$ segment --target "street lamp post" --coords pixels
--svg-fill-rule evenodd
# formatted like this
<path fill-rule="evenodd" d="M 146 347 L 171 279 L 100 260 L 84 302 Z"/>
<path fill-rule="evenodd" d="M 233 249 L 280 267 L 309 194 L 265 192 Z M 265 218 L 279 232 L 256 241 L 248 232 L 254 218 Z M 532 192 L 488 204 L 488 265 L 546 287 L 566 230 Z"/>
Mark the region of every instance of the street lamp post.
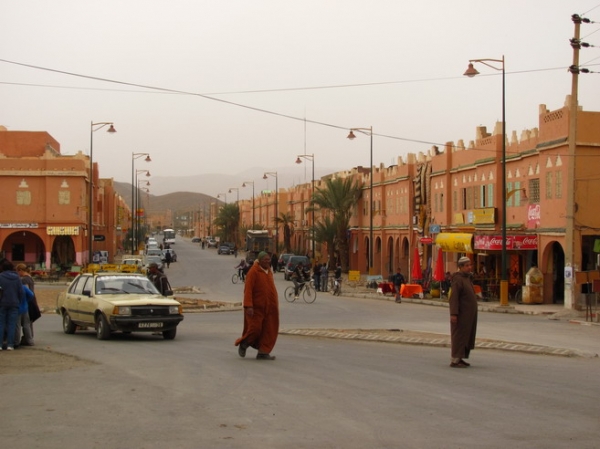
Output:
<path fill-rule="evenodd" d="M 269 176 L 275 177 L 275 206 L 274 215 L 275 237 L 275 253 L 278 253 L 278 225 L 277 221 L 278 215 L 278 175 L 276 171 L 274 172 L 265 172 L 262 179 L 268 179 L 268 175 Z"/>
<path fill-rule="evenodd" d="M 302 159 L 310 160 L 312 164 L 312 170 L 311 193 L 311 201 L 314 197 L 315 189 L 315 183 L 314 160 L 314 153 L 309 155 L 305 154 L 297 156 L 296 163 L 298 164 L 302 163 Z M 314 259 L 316 255 L 315 252 L 315 215 L 314 204 L 311 210 L 311 218 L 312 222 L 311 224 L 312 234 L 311 238 L 312 242 L 312 255 L 311 259 Z"/>
<path fill-rule="evenodd" d="M 131 227 L 131 236 L 132 234 L 131 243 L 131 253 L 135 254 L 134 246 L 135 242 L 134 234 L 135 232 L 135 208 L 136 204 L 135 197 L 136 199 L 135 190 L 136 186 L 134 182 L 135 168 L 135 160 L 146 155 L 145 162 L 151 162 L 150 153 L 138 153 L 132 152 L 132 179 L 131 183 L 132 187 L 131 203 L 132 205 L 131 210 L 132 214 Z"/>
<path fill-rule="evenodd" d="M 88 263 L 93 263 L 93 241 L 94 237 L 93 232 L 93 212 L 94 206 L 93 183 L 94 174 L 93 163 L 93 133 L 98 130 L 106 126 L 109 126 L 107 132 L 112 133 L 116 132 L 112 122 L 100 122 L 94 123 L 92 120 L 90 130 L 90 179 L 89 185 L 90 189 L 89 196 L 89 204 L 88 211 L 89 215 L 88 224 L 88 247 L 89 245 Z"/>
<path fill-rule="evenodd" d="M 134 220 L 133 232 L 132 236 L 134 245 L 135 243 L 133 254 L 137 251 L 139 244 L 138 236 L 139 232 L 139 227 L 137 214 L 137 210 L 139 207 L 139 192 L 138 173 L 145 173 L 145 176 L 150 177 L 151 175 L 149 170 L 139 169 L 135 169 L 135 186 L 136 188 L 134 206 Z"/>
<path fill-rule="evenodd" d="M 374 203 L 373 196 L 373 130 L 372 126 L 367 128 L 351 128 L 347 138 L 351 140 L 356 138 L 354 131 L 370 136 L 370 176 L 369 199 L 370 203 L 369 208 L 369 238 L 368 271 L 371 276 L 373 273 L 373 249 L 374 245 L 373 228 L 374 228 L 373 223 Z"/>
<path fill-rule="evenodd" d="M 218 193 L 217 198 L 222 197 L 224 198 L 224 203 L 227 204 L 227 197 L 226 193 Z"/>
<path fill-rule="evenodd" d="M 254 229 L 255 223 L 255 198 L 254 181 L 245 181 L 242 186 L 242 187 L 246 187 L 247 184 L 252 184 L 252 229 Z"/>
<path fill-rule="evenodd" d="M 469 60 L 468 68 L 464 75 L 472 78 L 480 73 L 473 67 L 473 63 L 481 63 L 491 68 L 502 72 L 502 145 L 501 164 L 502 168 L 501 181 L 502 198 L 501 200 L 502 208 L 501 221 L 502 241 L 501 264 L 500 301 L 500 306 L 508 306 L 508 288 L 507 265 L 507 237 L 506 233 L 507 219 L 507 211 L 506 164 L 506 131 L 505 108 L 505 64 L 504 56 L 500 59 L 477 59 Z M 489 63 L 501 63 L 501 68 Z"/>
<path fill-rule="evenodd" d="M 228 193 L 232 193 L 233 190 L 237 191 L 236 192 L 236 203 L 239 203 L 239 188 L 233 187 L 231 188 L 229 188 Z"/>

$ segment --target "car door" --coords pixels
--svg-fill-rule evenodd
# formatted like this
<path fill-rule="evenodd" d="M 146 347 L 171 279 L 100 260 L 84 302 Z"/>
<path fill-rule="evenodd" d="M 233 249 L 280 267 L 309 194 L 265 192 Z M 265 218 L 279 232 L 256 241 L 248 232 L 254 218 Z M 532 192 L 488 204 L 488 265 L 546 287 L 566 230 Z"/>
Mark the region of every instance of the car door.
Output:
<path fill-rule="evenodd" d="M 94 313 L 96 309 L 96 304 L 95 293 L 96 286 L 94 285 L 96 281 L 95 276 L 87 276 L 86 282 L 82 287 L 82 293 L 79 300 L 79 321 L 92 326 L 94 325 Z"/>
<path fill-rule="evenodd" d="M 83 291 L 84 287 L 87 283 L 90 276 L 86 275 L 80 275 L 69 288 L 66 293 L 63 305 L 70 317 L 72 321 L 80 321 L 81 313 L 81 302 L 83 295 Z"/>

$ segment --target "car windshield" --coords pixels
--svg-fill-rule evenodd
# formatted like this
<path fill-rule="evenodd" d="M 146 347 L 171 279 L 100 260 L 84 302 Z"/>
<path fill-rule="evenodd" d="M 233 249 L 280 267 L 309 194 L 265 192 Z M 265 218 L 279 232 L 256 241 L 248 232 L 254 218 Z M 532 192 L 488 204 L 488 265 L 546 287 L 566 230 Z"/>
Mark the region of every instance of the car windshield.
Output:
<path fill-rule="evenodd" d="M 101 276 L 96 279 L 95 292 L 96 295 L 118 294 L 160 294 L 154 285 L 146 278 L 142 276 Z"/>

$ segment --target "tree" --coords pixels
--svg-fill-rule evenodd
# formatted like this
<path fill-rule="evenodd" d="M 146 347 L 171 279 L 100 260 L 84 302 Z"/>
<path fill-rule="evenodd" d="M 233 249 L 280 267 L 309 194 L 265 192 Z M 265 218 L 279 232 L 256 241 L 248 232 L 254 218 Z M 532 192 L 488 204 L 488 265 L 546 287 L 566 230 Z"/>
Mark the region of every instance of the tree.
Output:
<path fill-rule="evenodd" d="M 344 271 L 348 271 L 349 261 L 349 251 L 348 232 L 349 224 L 353 209 L 361 195 L 361 189 L 357 181 L 353 178 L 326 178 L 324 188 L 318 188 L 315 192 L 311 200 L 311 208 L 327 210 L 333 218 L 330 222 L 335 225 L 336 231 L 335 248 L 339 253 L 341 265 Z"/>
<path fill-rule="evenodd" d="M 327 244 L 328 256 L 328 260 L 332 262 L 335 260 L 336 241 L 337 231 L 337 226 L 334 222 L 330 216 L 325 216 L 322 220 L 316 221 L 314 229 L 314 234 L 313 238 L 318 242 Z"/>
<path fill-rule="evenodd" d="M 291 248 L 292 225 L 294 220 L 291 214 L 287 213 L 281 213 L 280 216 L 275 218 L 275 221 L 278 227 L 281 224 L 283 228 L 284 238 L 284 247 L 281 252 L 290 252 Z"/>
<path fill-rule="evenodd" d="M 220 209 L 214 221 L 215 225 L 220 228 L 218 235 L 225 241 L 237 243 L 237 239 L 240 213 L 237 203 L 224 204 Z"/>

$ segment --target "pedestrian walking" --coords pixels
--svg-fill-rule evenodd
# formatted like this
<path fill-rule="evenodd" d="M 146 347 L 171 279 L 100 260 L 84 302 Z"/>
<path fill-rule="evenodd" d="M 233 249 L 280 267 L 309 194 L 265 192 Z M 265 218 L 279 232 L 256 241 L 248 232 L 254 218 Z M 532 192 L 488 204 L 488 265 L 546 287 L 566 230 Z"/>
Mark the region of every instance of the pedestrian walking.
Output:
<path fill-rule="evenodd" d="M 396 295 L 395 298 L 395 302 L 400 303 L 401 303 L 401 286 L 406 283 L 405 278 L 401 272 L 401 270 L 399 266 L 396 273 L 393 277 L 393 281 L 395 288 Z"/>
<path fill-rule="evenodd" d="M 148 267 L 148 277 L 154 285 L 163 296 L 171 296 L 173 293 L 170 284 L 166 275 L 159 270 L 158 264 L 154 263 L 150 263 Z"/>
<path fill-rule="evenodd" d="M 167 268 L 170 268 L 170 264 L 172 261 L 172 256 L 170 251 L 167 251 L 165 254 L 165 261 Z"/>
<path fill-rule="evenodd" d="M 243 304 L 244 308 L 244 323 L 242 335 L 235 343 L 238 348 L 239 357 L 245 357 L 247 348 L 252 347 L 258 350 L 257 359 L 262 360 L 274 360 L 276 356 L 270 355 L 276 343 L 279 327 L 278 293 L 274 283 L 273 272 L 270 265 L 271 259 L 268 253 L 263 251 L 258 254 L 257 259 L 248 272 L 245 283 Z"/>
<path fill-rule="evenodd" d="M 3 259 L 0 263 L 0 288 L 2 291 L 0 298 L 0 345 L 0 350 L 4 348 L 2 343 L 6 335 L 6 349 L 11 352 L 15 347 L 15 332 L 19 315 L 19 306 L 25 300 L 25 293 L 19 276 L 15 270 L 13 263 L 7 259 Z"/>
<path fill-rule="evenodd" d="M 465 368 L 471 365 L 464 360 L 469 358 L 470 350 L 474 349 L 475 345 L 477 321 L 477 297 L 475 293 L 472 281 L 472 261 L 467 257 L 461 257 L 458 262 L 458 267 L 459 271 L 454 274 L 452 278 L 451 291 L 449 302 L 451 337 L 451 362 L 450 366 L 454 368 Z"/>

